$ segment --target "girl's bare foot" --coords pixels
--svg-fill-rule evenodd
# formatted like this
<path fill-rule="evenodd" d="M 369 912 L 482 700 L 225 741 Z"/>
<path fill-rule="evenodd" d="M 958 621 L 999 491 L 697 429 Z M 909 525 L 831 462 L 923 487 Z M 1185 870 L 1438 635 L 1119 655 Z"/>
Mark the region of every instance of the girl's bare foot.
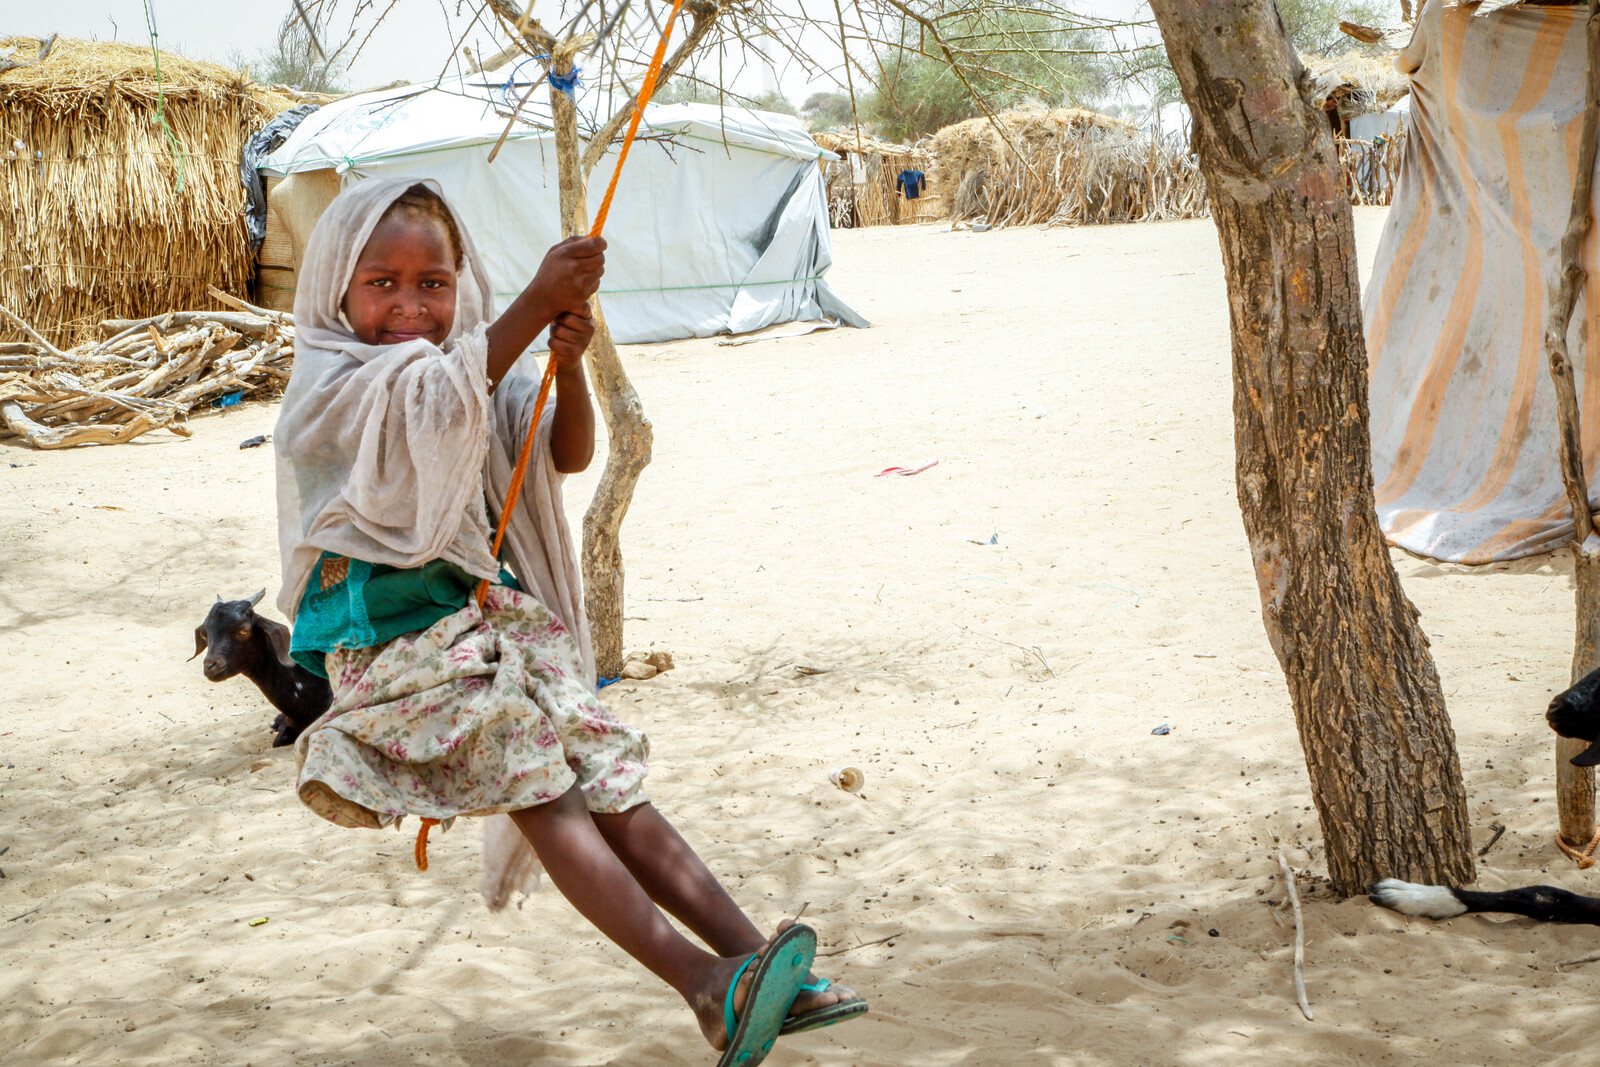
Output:
<path fill-rule="evenodd" d="M 742 1013 L 756 965 L 745 967 L 746 961 L 751 959 L 750 954 L 731 957 L 720 957 L 712 967 L 702 987 L 689 1000 L 703 1034 L 714 1049 L 720 1051 L 726 1048 L 729 1040 L 725 1016 L 725 1006 L 729 984 L 734 981 L 734 975 L 744 968 L 734 992 L 733 1007 L 736 1018 Z M 772 943 L 770 938 L 754 955 L 758 959 L 764 955 Z M 791 924 L 785 923 L 779 932 Z"/>

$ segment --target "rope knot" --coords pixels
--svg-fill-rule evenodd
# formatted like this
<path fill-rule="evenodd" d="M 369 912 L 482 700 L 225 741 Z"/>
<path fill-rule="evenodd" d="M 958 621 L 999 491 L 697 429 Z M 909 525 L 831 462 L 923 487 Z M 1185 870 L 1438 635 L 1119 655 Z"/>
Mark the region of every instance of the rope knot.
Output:
<path fill-rule="evenodd" d="M 1556 842 L 1561 851 L 1577 862 L 1578 867 L 1581 871 L 1595 865 L 1596 861 L 1594 854 L 1600 843 L 1600 826 L 1597 826 L 1594 835 L 1584 849 L 1580 851 L 1568 845 L 1558 831 Z"/>

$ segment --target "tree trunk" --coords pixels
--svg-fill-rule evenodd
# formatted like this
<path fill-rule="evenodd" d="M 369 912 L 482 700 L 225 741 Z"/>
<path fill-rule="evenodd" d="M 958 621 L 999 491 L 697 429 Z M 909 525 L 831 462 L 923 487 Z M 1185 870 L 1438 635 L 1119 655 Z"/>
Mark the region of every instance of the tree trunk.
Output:
<path fill-rule="evenodd" d="M 1600 537 L 1590 534 L 1583 545 L 1573 545 L 1576 618 L 1574 650 L 1571 666 L 1571 681 L 1575 683 L 1600 666 Z M 1589 843 L 1596 829 L 1594 775 L 1593 767 L 1575 767 L 1569 761 L 1588 747 L 1588 742 L 1558 737 L 1556 743 L 1556 789 L 1560 836 L 1571 846 L 1582 849 Z"/>
<path fill-rule="evenodd" d="M 1566 338 L 1578 293 L 1587 278 L 1580 255 L 1583 240 L 1592 222 L 1592 190 L 1597 148 L 1597 116 L 1600 112 L 1600 8 L 1591 0 L 1586 30 L 1587 74 L 1579 156 L 1567 225 L 1561 242 L 1559 284 L 1551 295 L 1545 323 L 1544 349 L 1557 403 L 1558 456 L 1574 527 L 1573 542 L 1576 619 L 1572 679 L 1574 683 L 1597 667 L 1597 630 L 1600 626 L 1600 540 L 1595 537 L 1582 449 L 1580 416 Z M 1587 747 L 1583 741 L 1556 738 L 1556 790 L 1560 837 L 1573 847 L 1586 846 L 1596 833 L 1594 768 L 1573 766 L 1569 760 Z M 1587 338 L 1591 371 L 1595 339 Z"/>
<path fill-rule="evenodd" d="M 1265 630 L 1285 673 L 1325 840 L 1329 876 L 1336 891 L 1355 894 L 1380 877 L 1456 885 L 1474 880 L 1464 788 L 1440 684 L 1414 609 L 1401 588 L 1376 519 L 1371 471 L 1365 352 L 1351 215 L 1328 124 L 1306 98 L 1307 78 L 1285 35 L 1272 0 L 1151 0 L 1171 61 L 1193 114 L 1196 144 L 1225 263 L 1232 330 L 1238 491 L 1263 605 Z"/>
<path fill-rule="evenodd" d="M 602 677 L 618 677 L 622 669 L 624 569 L 619 536 L 638 478 L 651 459 L 652 431 L 607 327 L 597 295 L 591 302 L 596 331 L 586 353 L 586 363 L 609 438 L 609 450 L 604 470 L 584 519 L 582 561 L 586 613 L 590 624 L 598 674 Z M 582 147 L 578 134 L 573 99 L 551 87 L 563 237 L 588 232 L 586 173 L 581 164 Z M 563 76 L 573 71 L 574 42 L 568 41 L 552 50 L 552 71 Z"/>

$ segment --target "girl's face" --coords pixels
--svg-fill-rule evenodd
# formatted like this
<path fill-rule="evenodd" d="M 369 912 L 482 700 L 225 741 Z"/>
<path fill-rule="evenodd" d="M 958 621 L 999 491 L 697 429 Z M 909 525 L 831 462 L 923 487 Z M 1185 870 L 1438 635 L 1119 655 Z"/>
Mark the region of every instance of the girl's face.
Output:
<path fill-rule="evenodd" d="M 438 220 L 396 211 L 380 220 L 358 259 L 341 306 L 358 340 L 371 345 L 397 344 L 421 338 L 441 345 L 453 326 L 457 300 L 455 260 L 446 228 Z"/>

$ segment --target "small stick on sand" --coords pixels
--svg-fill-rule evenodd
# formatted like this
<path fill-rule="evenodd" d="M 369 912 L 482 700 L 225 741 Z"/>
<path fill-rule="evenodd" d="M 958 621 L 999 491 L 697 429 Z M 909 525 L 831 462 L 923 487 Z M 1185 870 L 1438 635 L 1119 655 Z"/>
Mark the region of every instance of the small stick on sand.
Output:
<path fill-rule="evenodd" d="M 1559 962 L 1556 966 L 1559 971 L 1572 966 L 1576 966 L 1588 963 L 1600 961 L 1600 955 L 1591 955 L 1577 959 Z"/>
<path fill-rule="evenodd" d="M 958 629 L 1027 652 L 1033 653 L 1040 661 L 1053 678 L 1057 677 L 1053 669 L 1046 659 L 1039 645 L 1027 646 L 1005 640 L 983 632 L 972 629 L 964 625 L 958 624 Z"/>
<path fill-rule="evenodd" d="M 1307 1000 L 1303 975 L 1304 961 L 1303 938 L 1303 923 L 1295 876 L 1286 859 L 1281 846 L 1276 857 L 1286 877 L 1289 898 L 1292 905 L 1295 924 L 1294 959 L 1294 978 L 1299 1007 L 1307 1020 L 1312 1022 L 1313 1016 Z"/>
<path fill-rule="evenodd" d="M 816 958 L 829 957 L 839 955 L 857 949 L 886 943 L 900 937 L 904 936 L 904 930 L 875 940 L 861 943 L 841 949 L 825 952 L 816 953 Z"/>
<path fill-rule="evenodd" d="M 1486 855 L 1494 846 L 1505 832 L 1506 828 L 1503 824 L 1497 823 L 1492 823 L 1491 826 L 1493 833 L 1488 842 L 1478 850 L 1477 854 L 1480 858 Z"/>

